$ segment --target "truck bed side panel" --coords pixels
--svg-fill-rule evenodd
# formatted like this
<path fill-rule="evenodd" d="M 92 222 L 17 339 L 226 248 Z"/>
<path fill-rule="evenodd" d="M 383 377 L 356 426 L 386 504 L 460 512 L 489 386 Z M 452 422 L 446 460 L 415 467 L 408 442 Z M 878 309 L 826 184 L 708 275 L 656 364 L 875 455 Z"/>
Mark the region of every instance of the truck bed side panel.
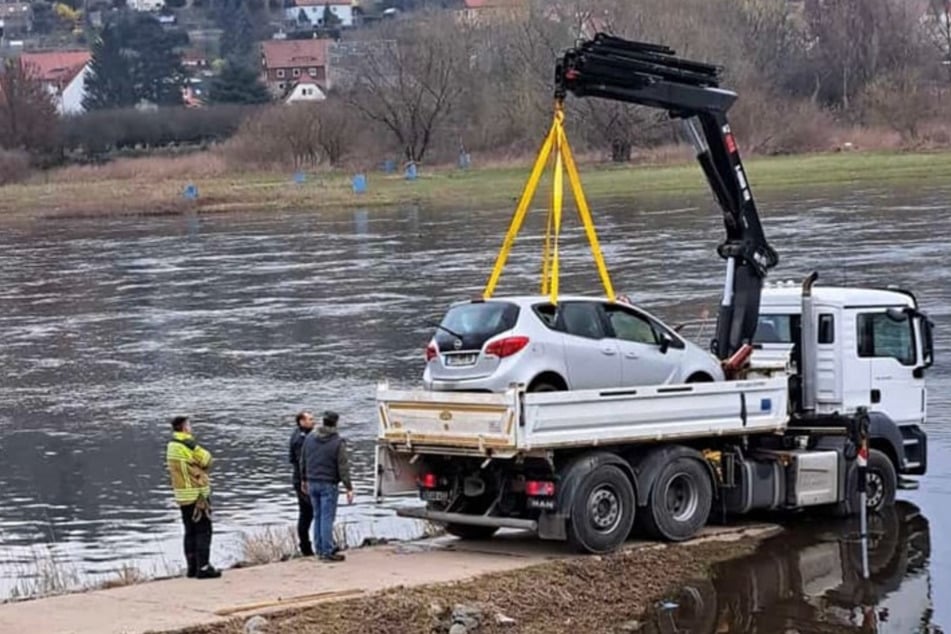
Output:
<path fill-rule="evenodd" d="M 587 391 L 529 394 L 525 396 L 524 407 L 525 426 L 519 429 L 518 446 L 522 450 L 572 446 L 585 446 L 658 441 L 683 438 L 770 432 L 784 429 L 787 421 L 788 392 L 786 378 L 780 377 L 762 380 L 647 387 L 625 390 Z"/>

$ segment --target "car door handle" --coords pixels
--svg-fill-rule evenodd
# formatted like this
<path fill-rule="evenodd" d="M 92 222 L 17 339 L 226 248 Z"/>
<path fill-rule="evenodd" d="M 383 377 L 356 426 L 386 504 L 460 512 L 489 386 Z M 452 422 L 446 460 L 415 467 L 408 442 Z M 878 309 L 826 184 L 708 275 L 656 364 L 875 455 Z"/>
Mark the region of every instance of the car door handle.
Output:
<path fill-rule="evenodd" d="M 602 348 L 601 350 L 603 354 L 611 356 L 611 355 L 615 355 L 617 351 L 615 349 L 611 348 Z"/>
<path fill-rule="evenodd" d="M 629 352 L 625 354 L 625 357 L 631 359 L 635 359 L 639 358 L 639 355 L 633 352 Z"/>

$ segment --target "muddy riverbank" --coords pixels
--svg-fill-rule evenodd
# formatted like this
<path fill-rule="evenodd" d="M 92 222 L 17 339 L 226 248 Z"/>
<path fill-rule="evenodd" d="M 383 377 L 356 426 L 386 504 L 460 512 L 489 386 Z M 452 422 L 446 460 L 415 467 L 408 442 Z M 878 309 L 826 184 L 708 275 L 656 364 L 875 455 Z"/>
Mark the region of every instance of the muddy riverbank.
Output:
<path fill-rule="evenodd" d="M 539 632 L 550 633 L 655 631 L 651 626 L 650 612 L 683 583 L 709 573 L 714 564 L 751 554 L 763 538 L 777 533 L 780 529 L 762 529 L 750 532 L 731 533 L 686 544 L 643 545 L 605 556 L 579 557 L 481 576 L 471 580 L 414 587 L 396 587 L 373 595 L 327 603 L 268 616 L 267 634 L 362 634 L 368 632 L 391 634 L 434 632 Z M 246 615 L 227 623 L 183 630 L 181 634 L 245 634 Z"/>

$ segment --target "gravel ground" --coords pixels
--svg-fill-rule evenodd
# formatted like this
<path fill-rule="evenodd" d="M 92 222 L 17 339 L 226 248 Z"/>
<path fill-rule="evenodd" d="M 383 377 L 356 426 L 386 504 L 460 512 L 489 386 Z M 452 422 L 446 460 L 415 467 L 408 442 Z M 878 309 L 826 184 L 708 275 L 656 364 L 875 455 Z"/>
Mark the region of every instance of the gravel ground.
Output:
<path fill-rule="evenodd" d="M 737 542 L 706 541 L 694 544 L 648 546 L 601 557 L 586 557 L 544 564 L 507 573 L 489 575 L 458 583 L 394 589 L 366 597 L 329 603 L 268 616 L 268 622 L 260 629 L 246 628 L 247 618 L 216 626 L 188 630 L 180 634 L 245 634 L 248 630 L 262 634 L 364 634 L 500 632 L 554 633 L 654 631 L 645 613 L 662 599 L 675 595 L 683 582 L 705 576 L 712 564 L 751 553 L 761 540 L 748 536 Z M 453 628 L 453 620 L 469 624 Z"/>

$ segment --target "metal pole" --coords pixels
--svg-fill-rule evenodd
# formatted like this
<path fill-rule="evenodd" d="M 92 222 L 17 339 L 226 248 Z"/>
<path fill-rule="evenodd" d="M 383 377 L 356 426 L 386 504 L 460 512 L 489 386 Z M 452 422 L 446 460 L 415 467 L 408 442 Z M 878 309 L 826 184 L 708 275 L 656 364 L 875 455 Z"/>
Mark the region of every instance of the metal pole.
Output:
<path fill-rule="evenodd" d="M 868 552 L 867 494 L 868 435 L 867 420 L 864 416 L 860 423 L 859 451 L 857 456 L 860 508 L 859 512 L 860 520 L 860 535 L 862 555 L 862 571 L 863 579 L 869 579 Z"/>

